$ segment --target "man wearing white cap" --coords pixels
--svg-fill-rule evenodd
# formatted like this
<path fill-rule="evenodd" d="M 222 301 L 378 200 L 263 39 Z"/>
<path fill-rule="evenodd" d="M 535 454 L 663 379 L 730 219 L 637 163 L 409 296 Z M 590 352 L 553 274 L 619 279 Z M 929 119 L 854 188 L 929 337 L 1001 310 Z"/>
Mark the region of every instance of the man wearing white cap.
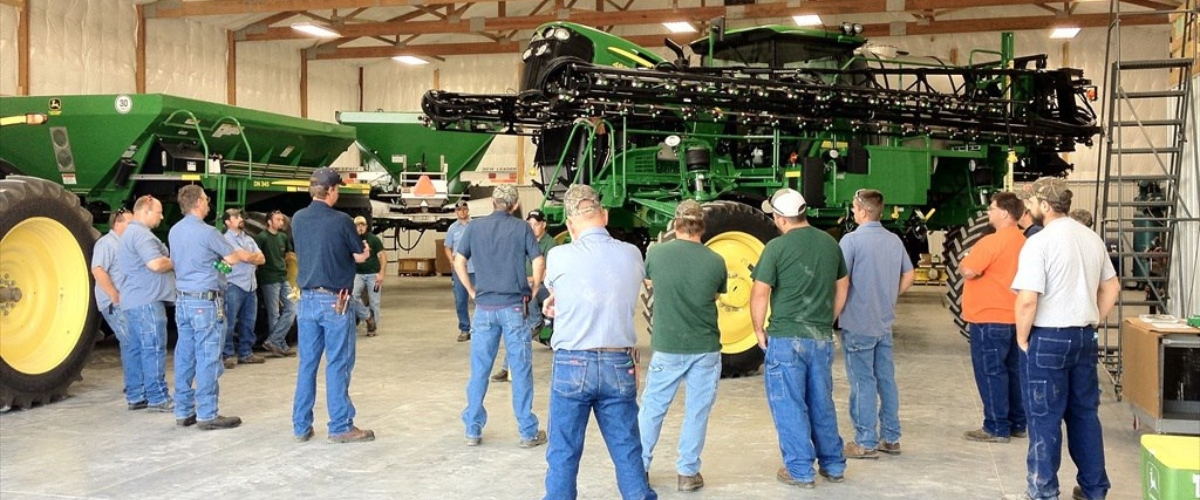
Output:
<path fill-rule="evenodd" d="M 364 238 L 370 248 L 370 256 L 362 263 L 356 264 L 356 274 L 352 294 L 356 317 L 358 321 L 366 321 L 367 327 L 367 336 L 372 337 L 376 335 L 377 324 L 380 320 L 380 306 L 381 290 L 385 275 L 388 261 L 381 239 L 369 231 L 367 220 L 362 216 L 356 216 L 354 220 L 357 233 Z M 364 305 L 361 298 L 365 289 L 367 293 L 369 305 Z"/>
<path fill-rule="evenodd" d="M 804 197 L 796 190 L 782 189 L 763 205 L 764 211 L 772 214 L 776 226 L 783 234 L 769 242 L 752 274 L 754 280 L 750 304 L 752 320 L 759 346 L 766 351 L 765 382 L 769 405 L 775 422 L 784 464 L 777 472 L 777 479 L 786 484 L 808 489 L 815 487 L 814 459 L 820 465 L 819 474 L 832 483 L 842 482 L 846 465 L 832 394 L 833 324 L 845 304 L 849 284 L 847 268 L 840 247 L 830 235 L 808 224 Z M 770 326 L 766 328 L 768 304 L 771 312 Z"/>

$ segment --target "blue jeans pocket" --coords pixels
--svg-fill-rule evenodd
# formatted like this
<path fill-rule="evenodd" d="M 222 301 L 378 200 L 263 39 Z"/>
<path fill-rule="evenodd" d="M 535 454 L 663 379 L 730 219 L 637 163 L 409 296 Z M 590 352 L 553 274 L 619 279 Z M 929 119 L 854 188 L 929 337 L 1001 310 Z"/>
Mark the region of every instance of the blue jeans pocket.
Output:
<path fill-rule="evenodd" d="M 1071 346 L 1071 340 L 1061 339 L 1044 338 L 1038 339 L 1035 351 L 1035 362 L 1037 367 L 1047 369 L 1061 369 L 1065 367 L 1067 355 Z"/>
<path fill-rule="evenodd" d="M 584 389 L 585 376 L 587 369 L 587 361 L 577 359 L 557 360 L 556 358 L 554 365 L 554 373 L 552 379 L 552 389 L 555 394 L 571 397 L 576 397 L 583 393 Z"/>
<path fill-rule="evenodd" d="M 988 349 L 983 352 L 982 361 L 982 367 L 985 374 L 992 375 L 997 375 L 1005 372 L 1006 368 L 1002 362 L 998 349 Z"/>
<path fill-rule="evenodd" d="M 637 388 L 637 378 L 635 364 L 631 362 L 614 363 L 612 367 L 616 384 L 617 393 L 619 397 L 632 399 L 636 398 Z"/>
<path fill-rule="evenodd" d="M 1029 389 L 1029 397 L 1027 402 L 1029 406 L 1028 410 L 1029 414 L 1041 417 L 1049 413 L 1049 405 L 1048 398 L 1049 382 L 1044 380 L 1028 381 Z"/>

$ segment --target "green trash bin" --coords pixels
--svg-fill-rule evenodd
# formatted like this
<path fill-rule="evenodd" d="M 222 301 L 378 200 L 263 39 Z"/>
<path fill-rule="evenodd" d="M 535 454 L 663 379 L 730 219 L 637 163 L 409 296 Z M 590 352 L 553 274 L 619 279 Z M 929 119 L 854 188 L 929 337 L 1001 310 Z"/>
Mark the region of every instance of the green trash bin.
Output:
<path fill-rule="evenodd" d="M 1141 437 L 1141 480 L 1144 500 L 1193 500 L 1200 499 L 1200 437 L 1188 436 L 1152 435 L 1148 434 Z"/>

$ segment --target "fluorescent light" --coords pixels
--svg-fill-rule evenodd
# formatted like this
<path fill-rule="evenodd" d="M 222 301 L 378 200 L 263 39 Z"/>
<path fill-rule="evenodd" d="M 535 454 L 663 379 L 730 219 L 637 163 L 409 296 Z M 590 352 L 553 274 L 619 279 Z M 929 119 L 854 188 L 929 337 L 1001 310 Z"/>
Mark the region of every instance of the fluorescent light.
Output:
<path fill-rule="evenodd" d="M 793 16 L 793 19 L 796 25 L 803 27 L 820 26 L 824 24 L 819 16 L 820 15 L 811 14 L 807 15 L 801 15 Z"/>
<path fill-rule="evenodd" d="M 1068 39 L 1073 38 L 1080 32 L 1080 28 L 1076 27 L 1059 27 L 1054 29 L 1050 37 L 1052 39 Z"/>
<path fill-rule="evenodd" d="M 409 55 L 403 55 L 399 56 L 394 56 L 392 59 L 398 62 L 409 65 L 423 65 L 428 64 L 428 61 L 418 57 Z"/>
<path fill-rule="evenodd" d="M 337 38 L 341 36 L 338 32 L 325 25 L 309 22 L 292 24 L 290 28 L 312 36 L 323 38 Z"/>
<path fill-rule="evenodd" d="M 689 22 L 663 22 L 663 26 L 673 33 L 693 33 L 697 31 L 695 27 Z"/>

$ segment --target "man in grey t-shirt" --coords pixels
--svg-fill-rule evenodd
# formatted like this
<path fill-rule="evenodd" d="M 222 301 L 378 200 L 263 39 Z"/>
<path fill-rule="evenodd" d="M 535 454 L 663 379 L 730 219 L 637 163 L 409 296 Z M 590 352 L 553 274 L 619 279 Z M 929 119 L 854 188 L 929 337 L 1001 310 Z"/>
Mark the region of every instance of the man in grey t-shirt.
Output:
<path fill-rule="evenodd" d="M 1029 447 L 1027 455 L 1028 479 L 1027 495 L 1034 500 L 1059 498 L 1058 466 L 1061 458 L 1062 440 L 1061 424 L 1065 422 L 1070 439 L 1069 452 L 1079 471 L 1073 499 L 1104 499 L 1110 485 L 1105 469 L 1102 429 L 1097 413 L 1100 393 L 1097 372 L 1097 347 L 1095 327 L 1110 311 L 1121 288 L 1103 242 L 1096 234 L 1069 217 L 1072 195 L 1063 179 L 1041 178 L 1034 183 L 1026 206 L 1043 230 L 1028 239 L 1020 254 L 1018 270 L 1011 287 L 1017 294 L 1015 309 L 1018 346 L 1025 352 L 1025 384 L 1023 392 L 1028 414 Z"/>

